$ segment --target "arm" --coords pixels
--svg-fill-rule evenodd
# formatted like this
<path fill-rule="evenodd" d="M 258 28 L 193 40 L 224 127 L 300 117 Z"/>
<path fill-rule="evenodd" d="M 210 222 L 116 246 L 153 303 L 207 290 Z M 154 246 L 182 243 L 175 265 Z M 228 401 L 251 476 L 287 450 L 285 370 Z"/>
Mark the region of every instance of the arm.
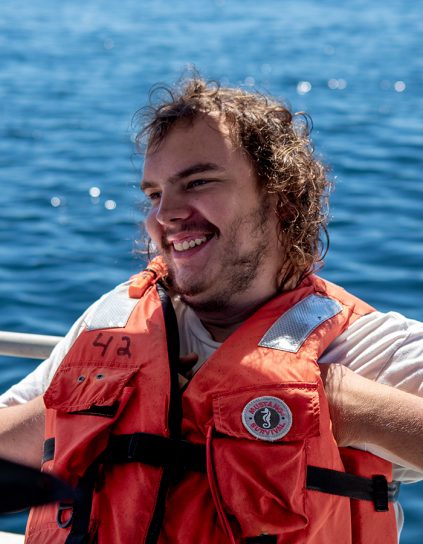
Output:
<path fill-rule="evenodd" d="M 43 446 L 44 426 L 44 413 L 45 409 L 43 399 L 41 396 L 23 404 L 0 409 L 0 457 L 37 468 L 41 468 Z"/>
<path fill-rule="evenodd" d="M 367 443 L 371 443 L 391 452 L 416 468 L 423 471 L 423 398 L 365 378 L 339 364 L 319 365 L 329 403 L 334 435 L 339 446 L 351 446 Z"/>
<path fill-rule="evenodd" d="M 42 363 L 31 373 L 0 396 L 0 457 L 37 468 L 41 467 L 44 431 L 44 412 L 45 408 L 42 396 L 49 384 L 55 371 L 64 357 L 80 328 L 79 321 L 65 338 L 55 347 L 50 357 Z"/>

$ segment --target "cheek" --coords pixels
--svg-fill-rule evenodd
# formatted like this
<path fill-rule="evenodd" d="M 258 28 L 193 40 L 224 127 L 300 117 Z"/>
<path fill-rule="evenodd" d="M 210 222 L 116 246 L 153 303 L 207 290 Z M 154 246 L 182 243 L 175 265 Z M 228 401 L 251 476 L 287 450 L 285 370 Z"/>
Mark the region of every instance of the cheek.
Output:
<path fill-rule="evenodd" d="M 147 215 L 145 222 L 145 226 L 147 233 L 154 243 L 155 241 L 156 245 L 160 240 L 161 236 L 159 223 L 157 221 L 156 216 L 156 212 L 152 209 Z"/>

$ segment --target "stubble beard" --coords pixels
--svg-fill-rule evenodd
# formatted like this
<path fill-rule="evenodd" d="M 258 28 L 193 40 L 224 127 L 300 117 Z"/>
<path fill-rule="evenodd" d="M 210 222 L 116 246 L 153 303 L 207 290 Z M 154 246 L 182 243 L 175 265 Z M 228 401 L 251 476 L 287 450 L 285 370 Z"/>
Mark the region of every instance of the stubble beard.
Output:
<path fill-rule="evenodd" d="M 193 309 L 199 312 L 220 312 L 231 308 L 236 297 L 249 289 L 260 272 L 260 267 L 268 253 L 277 249 L 268 246 L 269 222 L 269 214 L 273 213 L 269 201 L 264 197 L 257 209 L 246 216 L 235 219 L 229 229 L 226 242 L 221 251 L 221 261 L 220 270 L 215 279 L 215 285 L 211 288 L 206 272 L 200 277 L 190 280 L 185 283 L 177 281 L 170 262 L 169 264 L 169 283 L 174 293 L 180 296 L 181 300 Z M 251 237 L 252 247 L 247 251 L 237 250 L 237 235 L 239 231 L 247 228 Z"/>

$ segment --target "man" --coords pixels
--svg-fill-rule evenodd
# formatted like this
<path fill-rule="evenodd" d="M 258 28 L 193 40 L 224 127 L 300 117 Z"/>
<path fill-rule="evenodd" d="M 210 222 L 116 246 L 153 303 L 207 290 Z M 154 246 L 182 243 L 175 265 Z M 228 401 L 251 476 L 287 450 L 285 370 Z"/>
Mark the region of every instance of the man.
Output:
<path fill-rule="evenodd" d="M 194 78 L 169 95 L 169 99 L 154 108 L 138 140 L 147 143 L 142 189 L 151 205 L 145 225 L 159 255 L 142 273 L 102 298 L 83 315 L 46 363 L 0 398 L 4 405 L 13 405 L 0 413 L 1 455 L 38 465 L 43 444 L 42 423 L 46 419 L 43 470 L 52 470 L 78 488 L 76 503 L 33 509 L 29 523 L 26 542 L 134 542 L 257 543 L 396 542 L 401 513 L 394 501 L 397 488 L 392 482 L 391 461 L 399 465 L 394 477 L 404 480 L 418 479 L 423 472 L 422 325 L 394 314 L 381 314 L 343 290 L 311 274 L 321 261 L 320 234 L 326 230 L 325 201 L 329 187 L 324 168 L 312 153 L 306 124 L 273 99 L 233 89 L 216 88 Z"/>

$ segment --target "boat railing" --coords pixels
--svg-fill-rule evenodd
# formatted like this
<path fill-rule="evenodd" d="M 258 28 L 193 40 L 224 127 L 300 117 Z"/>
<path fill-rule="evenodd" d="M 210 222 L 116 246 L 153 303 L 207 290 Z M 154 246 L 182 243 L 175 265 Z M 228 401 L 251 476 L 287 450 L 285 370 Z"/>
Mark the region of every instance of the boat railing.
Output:
<path fill-rule="evenodd" d="M 44 359 L 48 357 L 55 346 L 63 338 L 59 336 L 54 336 L 35 334 L 0 331 L 0 355 L 25 358 L 38 359 Z"/>
<path fill-rule="evenodd" d="M 24 535 L 22 534 L 17 534 L 13 533 L 3 532 L 0 531 L 0 542 L 3 544 L 24 544 Z"/>

